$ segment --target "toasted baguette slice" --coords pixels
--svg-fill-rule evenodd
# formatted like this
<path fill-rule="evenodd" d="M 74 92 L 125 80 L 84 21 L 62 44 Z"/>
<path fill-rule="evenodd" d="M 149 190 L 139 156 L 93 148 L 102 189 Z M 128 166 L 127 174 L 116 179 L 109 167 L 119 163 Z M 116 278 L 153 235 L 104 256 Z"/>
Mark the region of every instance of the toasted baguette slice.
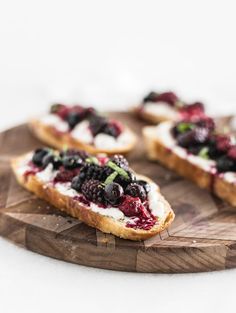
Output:
<path fill-rule="evenodd" d="M 143 120 L 152 124 L 157 124 L 166 121 L 176 121 L 179 117 L 178 113 L 176 110 L 172 109 L 173 111 L 173 115 L 164 114 L 163 112 L 158 114 L 153 112 L 153 113 L 147 110 L 144 109 L 146 108 L 141 108 L 140 105 L 132 108 L 131 111 L 132 112 L 138 117 Z"/>
<path fill-rule="evenodd" d="M 168 138 L 170 138 L 170 130 L 173 125 L 171 122 L 163 122 L 156 127 L 154 126 L 150 126 L 144 127 L 143 132 L 149 159 L 158 161 L 170 169 L 175 171 L 180 175 L 189 179 L 194 182 L 200 187 L 208 190 L 212 192 L 220 198 L 229 202 L 231 205 L 236 206 L 236 180 L 233 182 L 227 181 L 223 175 L 218 175 L 212 170 L 208 166 L 209 163 L 215 161 L 207 161 L 199 157 L 189 156 L 183 153 L 185 149 L 179 147 L 175 150 L 171 145 Z M 162 132 L 159 132 L 160 128 Z"/>
<path fill-rule="evenodd" d="M 169 204 L 160 193 L 158 185 L 156 185 L 156 192 L 158 196 L 158 200 L 164 209 L 162 217 L 158 219 L 155 225 L 151 229 L 147 230 L 126 227 L 126 221 L 101 214 L 92 210 L 90 206 L 87 206 L 71 197 L 62 193 L 52 184 L 45 184 L 35 175 L 30 175 L 26 178 L 20 169 L 25 160 L 29 157 L 27 154 L 12 160 L 12 168 L 20 185 L 34 193 L 40 198 L 45 200 L 56 207 L 60 210 L 65 212 L 74 217 L 79 219 L 88 225 L 106 233 L 110 233 L 125 239 L 136 240 L 144 240 L 155 235 L 168 227 L 174 219 L 175 216 Z M 148 178 L 139 177 L 151 182 Z"/>
<path fill-rule="evenodd" d="M 70 132 L 58 132 L 53 126 L 45 124 L 42 120 L 38 119 L 33 119 L 29 121 L 29 126 L 32 131 L 36 137 L 46 144 L 58 149 L 62 149 L 65 147 L 77 149 L 81 149 L 93 154 L 101 153 L 105 153 L 109 155 L 118 154 L 126 154 L 133 149 L 135 145 L 137 140 L 135 135 L 128 127 L 124 127 L 124 130 L 128 136 L 129 141 L 122 145 L 108 149 L 109 148 L 98 148 L 94 145 L 85 143 L 81 140 L 73 138 Z"/>

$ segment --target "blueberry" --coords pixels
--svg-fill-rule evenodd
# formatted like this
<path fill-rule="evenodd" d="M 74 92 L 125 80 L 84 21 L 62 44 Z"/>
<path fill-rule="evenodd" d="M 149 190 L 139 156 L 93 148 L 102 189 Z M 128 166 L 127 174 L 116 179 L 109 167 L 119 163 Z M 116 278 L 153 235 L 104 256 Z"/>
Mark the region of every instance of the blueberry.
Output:
<path fill-rule="evenodd" d="M 190 146 L 192 146 L 196 144 L 202 144 L 206 142 L 209 138 L 209 130 L 206 128 L 196 127 L 196 128 L 185 133 L 181 134 L 177 136 L 177 140 L 179 145 L 186 148 Z"/>
<path fill-rule="evenodd" d="M 105 193 L 104 195 L 106 200 L 112 204 L 114 205 L 118 203 L 119 203 L 119 201 L 123 195 L 124 193 L 122 186 L 117 183 L 114 183 L 114 182 L 105 186 Z"/>
<path fill-rule="evenodd" d="M 64 169 L 69 169 L 69 170 L 77 168 L 82 166 L 83 165 L 83 161 L 79 156 L 75 155 L 73 156 L 65 156 L 62 161 L 63 165 L 66 168 Z"/>
<path fill-rule="evenodd" d="M 54 169 L 58 169 L 62 164 L 62 161 L 60 157 L 52 154 L 48 154 L 45 156 L 44 157 L 42 161 L 42 165 L 45 169 L 47 166 L 47 165 L 51 163 L 52 164 Z"/>
<path fill-rule="evenodd" d="M 43 148 L 35 150 L 34 154 L 32 158 L 32 162 L 37 166 L 39 167 L 43 166 L 43 160 L 46 155 L 50 153 L 49 149 L 45 148 Z"/>
<path fill-rule="evenodd" d="M 137 183 L 138 184 L 142 186 L 143 186 L 143 187 L 148 195 L 149 191 L 150 193 L 151 188 L 150 184 L 146 181 L 142 180 L 138 180 Z"/>
<path fill-rule="evenodd" d="M 84 178 L 83 175 L 79 175 L 77 176 L 76 176 L 73 178 L 71 186 L 72 188 L 73 189 L 79 192 L 81 191 L 81 188 L 85 180 L 85 176 Z"/>
<path fill-rule="evenodd" d="M 67 117 L 67 119 L 66 119 L 68 124 L 69 124 L 70 129 L 73 129 L 81 120 L 81 114 L 80 114 L 76 112 L 70 112 Z"/>
<path fill-rule="evenodd" d="M 141 201 L 142 201 L 146 200 L 147 196 L 146 192 L 143 186 L 137 183 L 132 183 L 128 185 L 125 191 L 126 194 L 131 196 L 135 198 L 137 197 L 141 199 Z"/>

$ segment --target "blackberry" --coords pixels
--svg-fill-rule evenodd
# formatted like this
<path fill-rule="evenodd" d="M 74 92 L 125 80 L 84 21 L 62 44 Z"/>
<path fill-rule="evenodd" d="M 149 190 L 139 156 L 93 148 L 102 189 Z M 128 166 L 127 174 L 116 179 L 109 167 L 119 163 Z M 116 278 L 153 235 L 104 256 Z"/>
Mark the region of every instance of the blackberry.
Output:
<path fill-rule="evenodd" d="M 125 193 L 128 195 L 132 196 L 132 197 L 141 199 L 142 203 L 145 199 L 146 201 L 147 196 L 146 192 L 143 186 L 137 183 L 132 183 L 130 184 L 129 184 L 125 190 Z"/>
<path fill-rule="evenodd" d="M 124 156 L 120 155 L 114 155 L 114 156 L 110 158 L 110 161 L 114 162 L 116 165 L 124 169 L 128 169 L 129 165 L 129 164 L 127 160 Z"/>
<path fill-rule="evenodd" d="M 121 131 L 117 125 L 113 123 L 108 123 L 102 128 L 101 132 L 111 136 L 115 138 L 116 138 L 120 135 Z"/>
<path fill-rule="evenodd" d="M 97 115 L 95 115 L 91 117 L 90 122 L 90 129 L 93 135 L 94 136 L 95 136 L 99 133 L 102 132 L 103 128 L 107 125 L 107 119 L 104 117 Z"/>
<path fill-rule="evenodd" d="M 234 161 L 227 156 L 223 155 L 225 156 L 220 157 L 217 161 L 216 165 L 218 172 L 223 173 L 221 172 L 226 172 L 235 170 L 235 165 Z"/>
<path fill-rule="evenodd" d="M 73 156 L 65 156 L 62 160 L 62 161 L 64 168 L 70 170 L 81 167 L 83 165 L 83 161 L 79 156 L 75 155 Z"/>
<path fill-rule="evenodd" d="M 81 168 L 80 172 L 80 176 L 81 176 L 89 180 L 90 179 L 92 179 L 101 180 L 103 169 L 102 167 L 96 164 L 91 163 L 87 163 Z"/>
<path fill-rule="evenodd" d="M 105 193 L 104 195 L 106 200 L 110 203 L 114 205 L 118 204 L 120 200 L 124 193 L 122 186 L 116 183 L 111 183 L 105 186 Z"/>
<path fill-rule="evenodd" d="M 201 144 L 206 142 L 209 138 L 209 130 L 205 128 L 198 127 L 185 133 L 181 134 L 177 136 L 177 141 L 179 145 L 186 148 L 193 145 L 197 144 Z"/>
<path fill-rule="evenodd" d="M 41 148 L 36 150 L 35 150 L 34 154 L 32 158 L 32 162 L 37 166 L 39 167 L 43 166 L 43 161 L 44 157 L 50 153 L 50 150 L 46 148 Z"/>
<path fill-rule="evenodd" d="M 60 156 L 51 154 L 48 154 L 43 158 L 42 163 L 43 168 L 46 168 L 48 164 L 52 164 L 54 169 L 58 169 L 62 164 L 62 160 L 61 160 Z"/>
<path fill-rule="evenodd" d="M 81 188 L 82 194 L 89 200 L 95 203 L 102 204 L 106 203 L 105 202 L 104 195 L 104 187 L 101 183 L 100 181 L 91 179 L 93 180 L 88 180 L 84 182 Z"/>
<path fill-rule="evenodd" d="M 199 153 L 202 149 L 202 148 L 206 147 L 203 145 L 195 145 L 188 147 L 188 152 L 194 155 L 198 155 Z"/>

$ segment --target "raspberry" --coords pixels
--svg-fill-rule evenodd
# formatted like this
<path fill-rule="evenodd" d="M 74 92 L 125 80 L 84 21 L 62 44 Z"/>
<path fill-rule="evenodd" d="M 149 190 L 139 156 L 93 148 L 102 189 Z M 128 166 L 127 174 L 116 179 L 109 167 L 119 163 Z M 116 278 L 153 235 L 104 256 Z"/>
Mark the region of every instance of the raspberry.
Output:
<path fill-rule="evenodd" d="M 104 204 L 105 201 L 104 196 L 104 187 L 101 183 L 100 181 L 91 179 L 93 180 L 91 180 L 85 181 L 81 188 L 81 190 L 84 196 L 89 200 L 95 203 Z"/>
<path fill-rule="evenodd" d="M 197 126 L 209 129 L 211 131 L 213 131 L 215 128 L 215 123 L 213 119 L 209 117 L 204 117 L 206 118 L 203 118 L 198 121 L 197 120 L 197 124 L 196 122 Z"/>
<path fill-rule="evenodd" d="M 147 102 L 165 102 L 172 106 L 174 106 L 179 99 L 173 92 L 167 92 L 161 93 L 159 94 L 155 92 L 152 92 L 148 94 L 149 95 L 145 97 L 143 101 L 144 103 Z"/>
<path fill-rule="evenodd" d="M 177 140 L 179 145 L 186 148 L 187 147 L 197 144 L 205 143 L 209 138 L 209 130 L 205 128 L 198 127 L 194 129 L 185 133 L 178 135 Z"/>
<path fill-rule="evenodd" d="M 124 156 L 120 155 L 114 155 L 114 156 L 110 158 L 110 161 L 114 162 L 116 165 L 124 169 L 127 169 L 129 166 L 129 164 L 127 160 Z"/>
<path fill-rule="evenodd" d="M 56 114 L 64 120 L 66 120 L 67 117 L 70 111 L 70 107 L 69 106 L 61 105 L 57 111 Z"/>
<path fill-rule="evenodd" d="M 140 216 L 144 210 L 144 207 L 139 198 L 135 198 L 128 195 L 125 195 L 122 203 L 119 207 L 119 208 L 125 215 L 126 216 L 130 217 L 135 216 Z"/>
<path fill-rule="evenodd" d="M 114 205 L 118 204 L 120 200 L 124 193 L 123 189 L 119 184 L 115 183 L 111 183 L 105 186 L 105 199 L 110 203 Z"/>
<path fill-rule="evenodd" d="M 201 102 L 197 102 L 189 105 L 186 105 L 180 109 L 180 113 L 182 117 L 183 120 L 189 121 L 193 121 L 198 120 L 202 118 L 205 118 L 204 107 L 204 106 Z"/>
<path fill-rule="evenodd" d="M 73 178 L 77 175 L 78 175 L 78 171 L 76 170 L 69 170 L 61 169 L 57 174 L 55 178 L 54 179 L 54 183 L 61 182 L 71 182 Z"/>
<path fill-rule="evenodd" d="M 234 161 L 236 161 L 236 146 L 232 146 L 229 150 L 227 154 L 228 157 Z"/>
<path fill-rule="evenodd" d="M 224 153 L 228 151 L 230 149 L 231 145 L 231 141 L 229 136 L 225 135 L 218 135 L 216 138 L 216 146 L 217 150 L 221 151 L 219 152 L 224 152 Z"/>
<path fill-rule="evenodd" d="M 139 198 L 142 201 L 146 200 L 147 196 L 146 192 L 143 186 L 142 186 L 137 183 L 132 183 L 130 184 L 129 184 L 125 190 L 125 192 L 126 194 L 131 196 L 135 198 Z"/>

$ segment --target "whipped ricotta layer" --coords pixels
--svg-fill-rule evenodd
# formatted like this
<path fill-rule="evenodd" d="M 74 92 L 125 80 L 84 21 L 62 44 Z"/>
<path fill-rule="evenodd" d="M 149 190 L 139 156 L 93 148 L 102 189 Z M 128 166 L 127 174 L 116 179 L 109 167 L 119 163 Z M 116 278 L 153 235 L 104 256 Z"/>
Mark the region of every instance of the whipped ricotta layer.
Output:
<path fill-rule="evenodd" d="M 50 163 L 45 169 L 37 173 L 36 176 L 38 179 L 44 183 L 50 183 L 56 176 L 58 172 L 58 171 L 53 170 L 53 165 Z"/>
<path fill-rule="evenodd" d="M 162 197 L 157 188 L 157 185 L 154 183 L 150 183 L 150 190 L 148 194 L 149 209 L 153 215 L 159 218 L 163 218 L 165 214 L 165 209 L 166 207 Z"/>
<path fill-rule="evenodd" d="M 55 114 L 48 114 L 41 118 L 40 120 L 43 124 L 54 127 L 57 131 L 64 133 L 69 131 L 69 127 L 67 123 L 60 118 L 60 117 Z"/>
<path fill-rule="evenodd" d="M 94 137 L 90 129 L 88 120 L 83 120 L 82 122 L 78 123 L 75 127 L 70 133 L 71 137 L 76 140 L 80 141 L 86 144 L 90 144 L 94 146 L 99 149 L 110 150 L 124 147 L 130 144 L 133 140 L 133 136 L 130 131 L 126 129 L 116 138 L 104 133 L 100 133 Z M 70 132 L 68 124 L 55 114 L 49 114 L 39 119 L 43 124 L 54 127 L 58 131 L 63 133 Z"/>
<path fill-rule="evenodd" d="M 164 102 L 152 103 L 154 102 L 146 102 L 144 106 L 143 107 L 144 112 L 158 116 L 163 117 L 165 117 L 171 120 L 175 120 L 179 118 L 179 114 L 177 110 L 172 107 L 168 104 Z"/>
<path fill-rule="evenodd" d="M 227 172 L 222 175 L 223 179 L 229 183 L 235 184 L 236 182 L 236 173 L 234 172 Z"/>
<path fill-rule="evenodd" d="M 124 147 L 131 143 L 133 139 L 133 138 L 131 134 L 128 130 L 124 130 L 117 138 L 115 138 L 109 135 L 102 133 L 99 134 L 95 136 L 94 140 L 94 144 L 96 148 L 101 149 L 110 150 Z"/>
<path fill-rule="evenodd" d="M 74 129 L 72 130 L 71 135 L 75 140 L 79 140 L 87 144 L 92 144 L 93 142 L 93 136 L 91 131 L 89 127 L 89 121 L 87 120 L 85 120 L 76 125 Z"/>

